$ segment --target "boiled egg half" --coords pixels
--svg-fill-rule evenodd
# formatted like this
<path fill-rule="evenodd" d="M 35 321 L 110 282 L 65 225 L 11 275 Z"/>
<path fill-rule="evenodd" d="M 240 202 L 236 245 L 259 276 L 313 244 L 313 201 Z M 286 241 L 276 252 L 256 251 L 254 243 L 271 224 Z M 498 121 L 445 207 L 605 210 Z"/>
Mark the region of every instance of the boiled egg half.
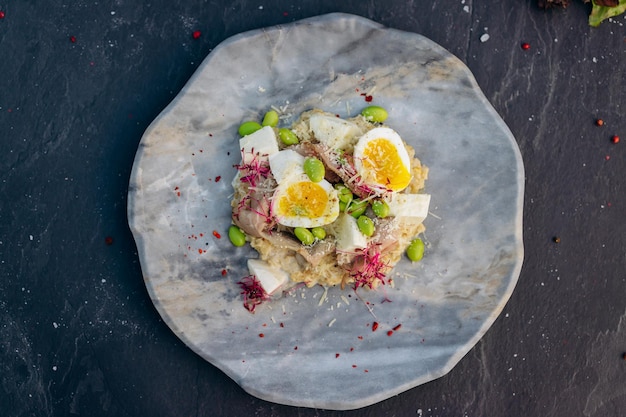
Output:
<path fill-rule="evenodd" d="M 395 192 L 401 191 L 408 186 L 411 181 L 411 175 L 410 158 L 402 140 L 398 133 L 388 127 L 379 127 L 371 130 L 359 138 L 354 150 L 354 158 L 355 168 L 365 184 L 375 186 L 379 186 Z"/>
<path fill-rule="evenodd" d="M 276 172 L 277 186 L 272 199 L 272 211 L 279 224 L 290 227 L 302 227 L 309 228 L 327 225 L 335 221 L 340 213 L 338 193 L 328 181 L 312 182 L 304 172 L 303 167 L 304 158 L 292 150 L 283 150 L 269 158 L 271 172 Z"/>

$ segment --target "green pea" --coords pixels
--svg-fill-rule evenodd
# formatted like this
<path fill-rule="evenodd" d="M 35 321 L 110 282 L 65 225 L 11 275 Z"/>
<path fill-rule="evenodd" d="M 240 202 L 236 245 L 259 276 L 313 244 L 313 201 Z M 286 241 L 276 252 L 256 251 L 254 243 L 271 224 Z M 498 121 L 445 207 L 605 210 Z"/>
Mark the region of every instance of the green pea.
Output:
<path fill-rule="evenodd" d="M 390 210 L 388 205 L 385 201 L 381 200 L 375 200 L 371 205 L 373 211 L 376 216 L 380 218 L 384 218 L 388 216 Z"/>
<path fill-rule="evenodd" d="M 311 181 L 316 183 L 321 181 L 324 177 L 325 173 L 325 168 L 322 162 L 318 159 L 314 157 L 307 157 L 304 162 L 303 167 L 304 171 Z"/>
<path fill-rule="evenodd" d="M 265 113 L 262 123 L 262 126 L 269 126 L 273 127 L 277 126 L 279 121 L 279 117 L 278 113 L 274 110 L 271 110 Z"/>
<path fill-rule="evenodd" d="M 311 232 L 315 238 L 319 240 L 323 240 L 326 236 L 326 230 L 321 227 L 315 227 L 311 229 Z"/>
<path fill-rule="evenodd" d="M 299 143 L 299 139 L 298 138 L 295 134 L 294 132 L 287 128 L 281 128 L 278 133 L 280 140 L 286 145 L 294 145 Z"/>
<path fill-rule="evenodd" d="M 246 242 L 246 236 L 244 232 L 238 227 L 234 225 L 229 226 L 228 235 L 231 242 L 234 246 L 239 247 L 243 246 Z"/>
<path fill-rule="evenodd" d="M 346 212 L 352 216 L 357 219 L 362 215 L 363 215 L 366 210 L 368 206 L 368 202 L 367 201 L 363 201 L 356 199 L 354 199 L 348 206 Z"/>
<path fill-rule="evenodd" d="M 343 204 L 347 204 L 350 203 L 353 199 L 353 194 L 348 187 L 347 187 L 343 184 L 335 184 L 334 188 L 338 191 L 338 195 L 339 201 L 345 203 Z"/>
<path fill-rule="evenodd" d="M 365 118 L 367 120 L 374 123 L 382 123 L 387 119 L 388 115 L 387 111 L 383 107 L 377 106 L 369 106 L 363 109 L 361 113 Z"/>
<path fill-rule="evenodd" d="M 262 127 L 258 122 L 252 121 L 246 121 L 239 126 L 238 132 L 241 137 L 246 136 L 251 134 L 261 129 Z"/>
<path fill-rule="evenodd" d="M 357 220 L 357 225 L 362 234 L 368 237 L 372 236 L 374 234 L 375 230 L 375 226 L 373 221 L 368 217 L 364 215 L 361 215 Z"/>
<path fill-rule="evenodd" d="M 406 250 L 406 254 L 409 259 L 413 262 L 419 261 L 423 258 L 424 252 L 424 244 L 422 240 L 418 238 L 412 240 Z"/>
<path fill-rule="evenodd" d="M 310 245 L 314 243 L 315 239 L 313 234 L 308 229 L 301 227 L 295 227 L 294 232 L 295 236 L 305 245 Z"/>

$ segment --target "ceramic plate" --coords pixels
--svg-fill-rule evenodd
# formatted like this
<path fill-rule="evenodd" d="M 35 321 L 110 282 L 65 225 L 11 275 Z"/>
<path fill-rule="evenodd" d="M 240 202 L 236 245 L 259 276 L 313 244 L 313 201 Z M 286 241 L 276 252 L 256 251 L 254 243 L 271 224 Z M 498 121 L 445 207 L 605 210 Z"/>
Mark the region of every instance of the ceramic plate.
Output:
<path fill-rule="evenodd" d="M 187 345 L 253 395 L 276 403 L 330 409 L 353 409 L 372 404 L 444 375 L 471 349 L 499 315 L 516 284 L 523 259 L 522 232 L 523 166 L 518 147 L 511 133 L 483 95 L 469 70 L 456 57 L 423 36 L 387 28 L 359 16 L 332 14 L 246 33 L 227 39 L 209 55 L 179 95 L 148 128 L 139 145 L 130 182 L 128 211 L 146 285 L 154 303 L 166 323 Z M 284 111 L 286 125 L 304 110 L 319 108 L 348 118 L 369 104 L 366 96 L 389 111 L 388 125 L 398 131 L 430 169 L 426 192 L 432 195 L 430 215 L 425 221 L 427 249 L 423 261 L 414 265 L 403 259 L 394 270 L 395 286 L 372 291 L 331 288 L 298 288 L 273 303 L 260 306 L 253 315 L 244 308 L 237 281 L 247 274 L 245 259 L 258 256 L 250 247 L 234 248 L 229 241 L 231 183 L 239 157 L 237 127 L 243 120 L 259 119 L 272 105 Z"/>

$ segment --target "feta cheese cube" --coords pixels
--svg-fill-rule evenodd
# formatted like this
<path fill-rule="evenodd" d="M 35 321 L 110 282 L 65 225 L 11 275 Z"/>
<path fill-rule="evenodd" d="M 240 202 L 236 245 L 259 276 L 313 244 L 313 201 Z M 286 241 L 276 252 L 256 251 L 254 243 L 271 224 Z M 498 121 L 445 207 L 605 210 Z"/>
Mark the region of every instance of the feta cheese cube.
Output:
<path fill-rule="evenodd" d="M 247 264 L 250 274 L 256 276 L 256 277 L 267 294 L 271 295 L 273 293 L 281 287 L 288 281 L 289 277 L 288 273 L 280 269 L 270 266 L 267 262 L 257 259 L 248 259 Z"/>
<path fill-rule="evenodd" d="M 388 203 L 389 207 L 389 215 L 414 223 L 421 223 L 427 217 L 431 195 L 427 194 L 414 194 L 394 193 L 391 199 Z"/>
<path fill-rule="evenodd" d="M 363 249 L 367 247 L 367 238 L 363 235 L 359 229 L 355 218 L 345 213 L 340 213 L 340 214 L 335 223 L 335 232 L 337 241 L 336 244 L 337 250 L 348 252 L 352 252 L 358 249 Z"/>
<path fill-rule="evenodd" d="M 271 172 L 278 183 L 282 182 L 284 178 L 295 175 L 304 174 L 303 167 L 305 157 L 291 149 L 286 149 L 273 154 L 269 156 L 269 161 Z"/>
<path fill-rule="evenodd" d="M 320 114 L 313 114 L 309 120 L 309 125 L 311 130 L 317 139 L 331 149 L 346 149 L 355 137 L 360 137 L 363 133 L 359 127 L 355 124 L 337 117 Z"/>
<path fill-rule="evenodd" d="M 240 148 L 242 151 L 242 162 L 245 164 L 250 163 L 256 155 L 261 160 L 267 160 L 268 156 L 278 152 L 279 150 L 275 133 L 272 127 L 266 126 L 261 129 L 249 135 L 242 137 L 239 141 Z"/>

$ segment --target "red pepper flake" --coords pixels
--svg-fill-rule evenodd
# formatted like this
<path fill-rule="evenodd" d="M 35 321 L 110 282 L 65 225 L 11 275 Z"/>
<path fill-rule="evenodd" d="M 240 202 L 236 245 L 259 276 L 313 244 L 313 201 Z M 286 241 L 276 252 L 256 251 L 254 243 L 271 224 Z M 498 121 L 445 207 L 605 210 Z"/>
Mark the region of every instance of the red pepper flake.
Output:
<path fill-rule="evenodd" d="M 298 346 L 296 346 L 295 345 L 294 350 L 298 350 Z"/>
<path fill-rule="evenodd" d="M 198 249 L 198 253 L 201 254 L 203 253 L 203 250 L 202 249 Z"/>
<path fill-rule="evenodd" d="M 559 242 L 560 244 L 561 240 L 559 236 L 555 236 L 554 238 L 553 236 L 553 242 L 558 244 Z"/>
<path fill-rule="evenodd" d="M 378 322 L 373 322 L 372 327 L 372 331 L 376 331 L 377 330 L 379 325 Z"/>
<path fill-rule="evenodd" d="M 76 37 L 72 35 L 72 36 L 69 37 L 70 42 L 72 43 L 76 43 L 77 39 Z"/>
<path fill-rule="evenodd" d="M 369 103 L 370 102 L 373 100 L 373 96 L 369 95 L 366 95 L 365 97 L 365 101 Z"/>
<path fill-rule="evenodd" d="M 387 332 L 387 336 L 392 336 L 394 332 L 392 331 L 394 330 L 390 330 Z"/>
<path fill-rule="evenodd" d="M 181 195 L 181 194 L 180 190 L 178 186 L 177 185 L 174 189 L 174 191 L 176 191 L 177 196 L 180 197 Z"/>
<path fill-rule="evenodd" d="M 351 347 L 350 350 L 350 352 L 354 351 L 354 347 Z"/>
<path fill-rule="evenodd" d="M 5 12 L 0 10 L 0 19 L 6 18 L 5 17 Z"/>
<path fill-rule="evenodd" d="M 606 155 L 605 158 L 605 160 L 608 160 L 606 161 L 610 160 L 610 155 Z"/>
<path fill-rule="evenodd" d="M 619 143 L 620 139 L 618 135 L 614 135 L 613 137 L 612 135 L 612 143 L 616 144 Z"/>
<path fill-rule="evenodd" d="M 261 338 L 265 337 L 264 333 L 259 333 L 259 337 Z"/>
<path fill-rule="evenodd" d="M 284 323 L 282 322 L 278 325 L 282 328 L 284 328 Z"/>
<path fill-rule="evenodd" d="M 363 340 L 363 336 L 358 336 L 359 341 L 360 340 Z"/>
<path fill-rule="evenodd" d="M 214 231 L 212 232 L 213 236 L 217 238 L 218 239 L 222 238 L 221 237 L 221 236 L 216 230 L 212 230 Z"/>
<path fill-rule="evenodd" d="M 108 236 L 106 237 L 105 238 L 105 244 L 110 246 L 111 245 L 112 245 L 114 241 L 113 237 L 109 236 Z"/>
<path fill-rule="evenodd" d="M 369 372 L 368 369 L 365 369 L 364 372 L 367 373 Z"/>
<path fill-rule="evenodd" d="M 222 269 L 221 274 L 222 276 L 226 276 L 227 275 L 227 271 L 226 269 Z"/>
<path fill-rule="evenodd" d="M 216 176 L 215 178 L 215 182 L 219 182 L 221 180 L 221 176 Z"/>
<path fill-rule="evenodd" d="M 340 357 L 340 353 L 336 353 L 335 356 L 335 358 L 339 358 Z"/>
<path fill-rule="evenodd" d="M 201 35 L 201 31 L 197 30 L 192 33 L 193 40 L 194 39 L 199 39 Z"/>
<path fill-rule="evenodd" d="M 357 368 L 357 366 L 358 365 L 354 364 L 353 363 L 352 368 Z"/>
<path fill-rule="evenodd" d="M 599 118 L 595 120 L 596 127 L 597 126 L 602 126 L 604 125 L 604 121 L 601 119 Z"/>
<path fill-rule="evenodd" d="M 393 328 L 394 331 L 398 331 L 400 329 L 402 325 L 400 324 L 399 324 L 394 327 Z"/>
<path fill-rule="evenodd" d="M 530 48 L 530 44 L 526 42 L 522 42 L 521 44 L 521 48 L 524 50 L 529 50 Z"/>

